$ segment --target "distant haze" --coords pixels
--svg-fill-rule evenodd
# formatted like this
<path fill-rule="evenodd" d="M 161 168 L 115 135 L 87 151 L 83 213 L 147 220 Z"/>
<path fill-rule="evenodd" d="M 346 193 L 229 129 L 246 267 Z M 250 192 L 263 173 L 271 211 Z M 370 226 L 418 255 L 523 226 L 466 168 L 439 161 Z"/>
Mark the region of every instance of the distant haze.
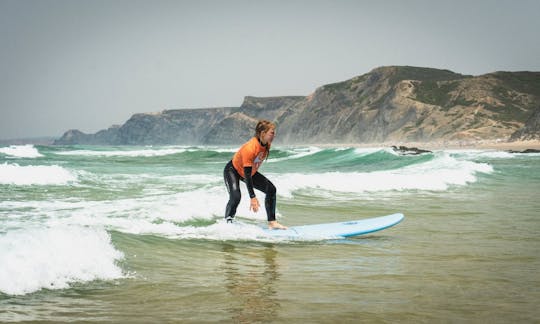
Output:
<path fill-rule="evenodd" d="M 390 65 L 407 65 L 448 69 L 458 73 L 477 75 L 497 71 L 540 71 L 539 19 L 540 1 L 339 1 L 144 1 L 0 0 L 0 139 L 42 136 L 58 136 L 72 127 L 89 133 L 125 122 L 134 113 L 186 108 L 240 106 L 244 96 L 308 95 L 321 85 L 345 80 L 368 72 L 375 67 Z"/>

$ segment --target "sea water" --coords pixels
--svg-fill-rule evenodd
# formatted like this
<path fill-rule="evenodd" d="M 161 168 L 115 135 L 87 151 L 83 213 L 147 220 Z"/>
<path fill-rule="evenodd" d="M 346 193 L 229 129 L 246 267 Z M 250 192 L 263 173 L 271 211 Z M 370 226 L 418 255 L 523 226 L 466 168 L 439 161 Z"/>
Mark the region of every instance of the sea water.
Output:
<path fill-rule="evenodd" d="M 241 184 L 243 197 L 235 224 L 226 224 L 222 219 L 228 197 L 221 173 L 237 147 L 200 147 L 170 146 L 162 147 L 38 146 L 0 146 L 0 322 L 21 321 L 200 322 L 426 322 L 536 322 L 540 317 L 540 237 L 540 155 L 486 150 L 441 150 L 419 155 L 401 155 L 388 148 L 275 147 L 260 170 L 278 187 L 278 219 L 287 226 L 353 220 L 402 212 L 406 220 L 391 229 L 356 238 L 333 240 L 321 237 L 292 241 L 268 237 L 261 228 L 266 222 L 265 212 L 251 213 L 246 188 Z M 261 203 L 265 194 L 257 193 Z"/>

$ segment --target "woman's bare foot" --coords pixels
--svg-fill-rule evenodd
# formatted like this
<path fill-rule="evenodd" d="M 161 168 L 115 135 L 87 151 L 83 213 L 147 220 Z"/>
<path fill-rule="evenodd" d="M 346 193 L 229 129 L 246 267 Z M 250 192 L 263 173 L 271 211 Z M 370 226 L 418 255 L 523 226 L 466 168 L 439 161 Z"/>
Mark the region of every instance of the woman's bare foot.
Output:
<path fill-rule="evenodd" d="M 281 224 L 276 221 L 271 221 L 268 223 L 269 229 L 277 229 L 286 230 L 287 228 L 287 227 Z"/>

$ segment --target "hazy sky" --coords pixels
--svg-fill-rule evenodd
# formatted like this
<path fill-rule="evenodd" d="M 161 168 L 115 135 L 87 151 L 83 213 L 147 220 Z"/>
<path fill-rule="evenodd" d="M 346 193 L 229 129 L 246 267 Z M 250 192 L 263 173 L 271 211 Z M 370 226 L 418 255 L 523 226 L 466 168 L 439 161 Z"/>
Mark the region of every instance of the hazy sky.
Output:
<path fill-rule="evenodd" d="M 134 113 L 186 108 L 240 106 L 244 96 L 308 95 L 321 85 L 345 80 L 368 72 L 376 67 L 390 65 L 407 65 L 447 69 L 460 73 L 477 75 L 497 71 L 540 71 L 540 0 L 524 1 L 518 0 L 408 1 L 297 1 L 291 0 L 255 1 L 195 1 L 0 0 L 0 139 L 42 136 L 61 136 L 64 131 L 73 128 L 93 132 L 124 122 Z"/>

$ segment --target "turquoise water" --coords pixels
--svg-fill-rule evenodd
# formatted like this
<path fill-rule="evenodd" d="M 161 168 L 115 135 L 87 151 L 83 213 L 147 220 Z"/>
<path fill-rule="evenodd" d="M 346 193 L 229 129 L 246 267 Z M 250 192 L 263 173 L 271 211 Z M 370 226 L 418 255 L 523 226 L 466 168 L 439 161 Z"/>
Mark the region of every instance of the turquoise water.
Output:
<path fill-rule="evenodd" d="M 0 321 L 225 322 L 497 322 L 538 322 L 540 250 L 540 155 L 481 150 L 438 151 L 416 156 L 401 156 L 387 148 L 276 147 L 260 170 L 278 187 L 278 219 L 286 226 L 357 219 L 402 212 L 406 219 L 395 227 L 368 235 L 347 239 L 313 238 L 295 241 L 267 237 L 260 227 L 265 224 L 266 214 L 250 212 L 247 198 L 242 200 L 235 225 L 225 224 L 221 219 L 227 199 L 221 171 L 234 152 L 235 147 L 184 147 L 0 146 Z M 242 184 L 243 196 L 248 196 Z"/>

